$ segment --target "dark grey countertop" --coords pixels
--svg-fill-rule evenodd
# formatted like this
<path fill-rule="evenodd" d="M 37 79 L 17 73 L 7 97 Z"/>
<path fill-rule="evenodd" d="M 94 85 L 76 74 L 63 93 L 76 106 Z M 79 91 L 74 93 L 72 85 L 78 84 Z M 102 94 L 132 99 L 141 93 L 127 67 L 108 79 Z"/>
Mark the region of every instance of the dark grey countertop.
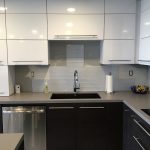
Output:
<path fill-rule="evenodd" d="M 72 103 L 91 102 L 122 102 L 122 101 L 135 112 L 142 118 L 150 125 L 150 116 L 149 116 L 142 111 L 140 110 L 143 109 L 150 109 L 150 94 L 141 95 L 132 93 L 133 92 L 118 92 L 111 94 L 107 94 L 104 92 L 98 92 L 101 97 L 101 99 L 66 99 L 68 100 L 60 99 L 56 99 L 54 100 L 50 99 L 51 93 L 47 94 L 41 93 L 27 93 L 15 94 L 11 96 L 7 97 L 0 97 L 0 104 L 35 104 L 33 105 L 40 104 L 59 103 Z"/>
<path fill-rule="evenodd" d="M 23 140 L 23 134 L 21 133 L 12 133 L 8 134 L 0 134 L 0 149 L 3 150 L 18 150 L 18 149 L 20 145 Z"/>

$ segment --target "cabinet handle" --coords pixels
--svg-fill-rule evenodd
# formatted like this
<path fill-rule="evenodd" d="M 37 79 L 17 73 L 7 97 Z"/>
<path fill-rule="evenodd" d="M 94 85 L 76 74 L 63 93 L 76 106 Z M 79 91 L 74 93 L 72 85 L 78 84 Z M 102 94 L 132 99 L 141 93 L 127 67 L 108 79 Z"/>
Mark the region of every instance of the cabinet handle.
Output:
<path fill-rule="evenodd" d="M 129 109 L 124 109 L 125 112 L 129 112 Z"/>
<path fill-rule="evenodd" d="M 139 140 L 139 138 L 137 138 L 134 136 L 133 135 L 134 140 L 135 140 L 142 150 L 146 150 L 145 149 L 142 145 Z"/>
<path fill-rule="evenodd" d="M 42 62 L 44 61 L 40 61 L 36 60 L 38 61 L 12 61 L 15 62 Z"/>
<path fill-rule="evenodd" d="M 4 94 L 4 92 L 0 92 L 0 94 Z"/>
<path fill-rule="evenodd" d="M 77 38 L 81 39 L 84 38 L 93 38 L 98 39 L 98 35 L 54 35 L 54 38 L 57 39 L 68 39 L 66 38 L 72 39 Z"/>
<path fill-rule="evenodd" d="M 81 109 L 104 109 L 106 107 L 78 107 Z"/>
<path fill-rule="evenodd" d="M 131 60 L 108 60 L 111 61 L 133 61 Z"/>
<path fill-rule="evenodd" d="M 139 122 L 135 119 L 132 120 L 145 132 L 149 137 L 150 135 L 150 134 Z"/>
<path fill-rule="evenodd" d="M 150 62 L 150 60 L 139 60 L 137 61 L 149 62 Z"/>
<path fill-rule="evenodd" d="M 74 107 L 49 107 L 49 109 L 53 110 L 64 109 L 74 109 Z"/>

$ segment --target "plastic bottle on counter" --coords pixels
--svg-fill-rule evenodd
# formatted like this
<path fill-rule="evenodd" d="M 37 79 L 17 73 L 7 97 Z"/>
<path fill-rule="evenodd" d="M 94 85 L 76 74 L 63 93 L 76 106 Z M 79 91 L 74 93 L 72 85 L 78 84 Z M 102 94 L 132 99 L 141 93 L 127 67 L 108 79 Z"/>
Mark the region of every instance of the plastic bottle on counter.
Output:
<path fill-rule="evenodd" d="M 111 73 L 110 71 L 109 75 L 106 75 L 106 93 L 113 93 L 113 78 Z"/>
<path fill-rule="evenodd" d="M 44 87 L 44 93 L 49 93 L 48 84 L 46 79 Z"/>

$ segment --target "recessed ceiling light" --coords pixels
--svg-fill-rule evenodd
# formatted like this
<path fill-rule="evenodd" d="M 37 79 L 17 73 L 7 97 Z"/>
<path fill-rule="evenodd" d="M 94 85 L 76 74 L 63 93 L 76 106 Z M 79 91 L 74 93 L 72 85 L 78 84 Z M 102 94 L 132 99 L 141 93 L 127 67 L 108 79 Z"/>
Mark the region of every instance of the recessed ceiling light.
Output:
<path fill-rule="evenodd" d="M 73 13 L 77 10 L 76 9 L 72 7 L 68 7 L 70 8 L 67 8 L 67 10 L 69 13 Z"/>

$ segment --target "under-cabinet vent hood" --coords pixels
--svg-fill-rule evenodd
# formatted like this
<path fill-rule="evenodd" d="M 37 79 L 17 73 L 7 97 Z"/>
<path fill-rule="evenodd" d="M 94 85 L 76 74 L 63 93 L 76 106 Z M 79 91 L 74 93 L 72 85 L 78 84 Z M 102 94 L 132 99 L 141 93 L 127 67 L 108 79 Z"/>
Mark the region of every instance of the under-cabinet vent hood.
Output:
<path fill-rule="evenodd" d="M 55 35 L 53 40 L 100 40 L 98 35 Z"/>

